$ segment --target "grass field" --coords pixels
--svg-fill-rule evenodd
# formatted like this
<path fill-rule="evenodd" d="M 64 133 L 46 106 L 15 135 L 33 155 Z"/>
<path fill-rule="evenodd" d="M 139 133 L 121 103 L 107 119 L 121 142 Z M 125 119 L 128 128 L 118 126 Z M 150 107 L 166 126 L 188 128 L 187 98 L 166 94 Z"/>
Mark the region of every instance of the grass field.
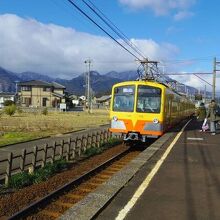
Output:
<path fill-rule="evenodd" d="M 8 116 L 4 114 L 0 116 L 0 147 L 9 144 L 16 143 L 41 137 L 52 136 L 50 135 L 60 134 L 85 128 L 95 127 L 100 125 L 109 123 L 109 114 L 108 110 L 98 109 L 92 111 L 94 112 L 90 114 L 86 112 L 51 112 L 47 115 L 43 115 L 39 113 L 24 113 L 16 114 L 12 116 Z"/>

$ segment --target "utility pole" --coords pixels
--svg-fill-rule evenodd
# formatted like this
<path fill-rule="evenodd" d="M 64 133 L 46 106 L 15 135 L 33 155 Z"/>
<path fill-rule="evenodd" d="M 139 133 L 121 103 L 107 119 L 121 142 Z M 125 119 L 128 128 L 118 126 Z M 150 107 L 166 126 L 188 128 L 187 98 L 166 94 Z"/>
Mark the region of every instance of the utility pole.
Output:
<path fill-rule="evenodd" d="M 213 77 L 212 92 L 212 99 L 215 99 L 216 97 L 216 72 L 219 71 L 220 71 L 220 69 L 217 69 L 217 67 L 220 63 L 220 61 L 218 61 L 217 62 L 216 57 L 214 57 L 213 68 Z"/>
<path fill-rule="evenodd" d="M 87 78 L 87 84 L 86 82 L 87 86 L 87 95 L 88 109 L 88 113 L 91 113 L 91 101 L 90 86 L 90 72 L 91 62 L 93 62 L 89 59 L 84 62 L 84 63 L 88 65 Z"/>
<path fill-rule="evenodd" d="M 212 92 L 212 99 L 215 99 L 215 94 L 216 80 L 216 57 L 214 57 L 213 68 L 213 77 Z"/>

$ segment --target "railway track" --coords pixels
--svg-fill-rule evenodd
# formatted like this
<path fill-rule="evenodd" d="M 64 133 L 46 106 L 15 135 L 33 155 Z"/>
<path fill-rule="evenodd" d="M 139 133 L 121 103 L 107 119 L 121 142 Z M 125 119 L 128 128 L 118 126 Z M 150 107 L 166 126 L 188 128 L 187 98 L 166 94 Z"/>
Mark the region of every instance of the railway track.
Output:
<path fill-rule="evenodd" d="M 61 187 L 55 191 L 49 194 L 43 198 L 32 204 L 8 218 L 11 220 L 14 219 L 55 219 L 62 215 L 65 211 L 81 200 L 87 195 L 94 190 L 99 186 L 105 182 L 137 156 L 141 151 L 133 149 L 129 149 L 115 156 L 102 164 L 91 170 L 85 174 Z"/>

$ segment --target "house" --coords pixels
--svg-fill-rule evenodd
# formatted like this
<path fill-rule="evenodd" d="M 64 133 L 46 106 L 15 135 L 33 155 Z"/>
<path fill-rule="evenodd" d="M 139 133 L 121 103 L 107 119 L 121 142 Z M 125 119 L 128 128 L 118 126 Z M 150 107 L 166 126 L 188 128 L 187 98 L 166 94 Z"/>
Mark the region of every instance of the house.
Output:
<path fill-rule="evenodd" d="M 19 89 L 19 93 L 18 93 L 21 106 L 30 107 L 58 107 L 61 103 L 65 103 L 65 92 L 64 94 L 65 87 L 55 82 L 49 83 L 44 81 L 36 80 L 32 80 L 30 81 L 22 82 L 18 83 Z"/>
<path fill-rule="evenodd" d="M 110 106 L 111 96 L 112 95 L 105 95 L 99 98 L 96 98 L 96 103 L 99 107 L 100 104 L 104 106 Z"/>
<path fill-rule="evenodd" d="M 8 100 L 13 101 L 14 103 L 15 99 L 15 94 L 14 93 L 10 93 L 2 92 L 4 93 L 0 93 L 0 108 L 3 108 L 4 106 L 4 102 Z"/>

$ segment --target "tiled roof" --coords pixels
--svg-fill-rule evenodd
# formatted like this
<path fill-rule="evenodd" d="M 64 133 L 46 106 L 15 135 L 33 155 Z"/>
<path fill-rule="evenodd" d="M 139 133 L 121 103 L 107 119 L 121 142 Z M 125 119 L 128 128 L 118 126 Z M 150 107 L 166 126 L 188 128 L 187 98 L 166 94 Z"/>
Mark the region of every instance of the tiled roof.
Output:
<path fill-rule="evenodd" d="M 61 84 L 54 82 L 50 83 L 55 87 L 53 88 L 60 89 L 65 89 L 65 86 L 61 85 Z"/>
<path fill-rule="evenodd" d="M 55 82 L 49 83 L 44 81 L 38 80 L 30 80 L 32 81 L 27 81 L 18 83 L 19 86 L 36 86 L 49 87 L 53 87 L 57 89 L 65 89 L 65 87 L 60 84 Z"/>
<path fill-rule="evenodd" d="M 103 101 L 107 101 L 111 99 L 111 95 L 107 95 L 109 96 L 106 95 L 104 96 L 103 96 L 99 98 L 96 99 L 96 101 L 102 102 Z"/>
<path fill-rule="evenodd" d="M 32 81 L 27 81 L 18 83 L 19 86 L 44 86 L 51 87 L 51 83 L 45 82 L 46 81 L 34 80 L 30 80 Z"/>

